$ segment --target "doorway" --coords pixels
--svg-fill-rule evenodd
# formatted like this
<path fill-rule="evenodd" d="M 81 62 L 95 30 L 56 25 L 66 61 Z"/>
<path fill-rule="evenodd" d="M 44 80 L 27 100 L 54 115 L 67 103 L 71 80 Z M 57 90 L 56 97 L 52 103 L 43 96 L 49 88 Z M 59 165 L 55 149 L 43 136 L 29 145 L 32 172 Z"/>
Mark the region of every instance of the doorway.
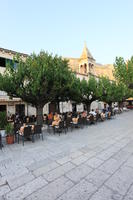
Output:
<path fill-rule="evenodd" d="M 25 104 L 16 104 L 16 113 L 18 113 L 20 117 L 26 116 L 25 115 Z"/>

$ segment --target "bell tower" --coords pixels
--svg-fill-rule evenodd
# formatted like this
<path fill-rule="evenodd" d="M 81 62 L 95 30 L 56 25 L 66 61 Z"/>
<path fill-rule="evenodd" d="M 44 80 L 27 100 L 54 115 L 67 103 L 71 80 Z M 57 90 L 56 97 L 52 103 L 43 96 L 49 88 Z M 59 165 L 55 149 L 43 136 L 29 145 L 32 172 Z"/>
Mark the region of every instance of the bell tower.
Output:
<path fill-rule="evenodd" d="M 84 47 L 82 53 L 80 57 L 79 66 L 79 73 L 88 75 L 89 74 L 93 73 L 93 67 L 95 63 L 95 60 L 88 49 L 86 44 L 85 42 Z"/>

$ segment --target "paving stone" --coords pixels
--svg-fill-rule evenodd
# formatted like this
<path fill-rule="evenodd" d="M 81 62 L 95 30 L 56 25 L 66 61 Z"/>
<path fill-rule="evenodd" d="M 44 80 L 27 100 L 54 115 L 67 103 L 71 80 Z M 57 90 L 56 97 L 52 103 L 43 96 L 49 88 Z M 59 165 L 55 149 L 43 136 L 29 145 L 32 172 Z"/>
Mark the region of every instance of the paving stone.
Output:
<path fill-rule="evenodd" d="M 115 154 L 112 158 L 116 160 L 121 163 L 125 162 L 129 157 L 130 157 L 131 153 L 126 151 L 123 149 L 122 150 Z"/>
<path fill-rule="evenodd" d="M 126 195 L 123 200 L 133 200 L 133 185 L 132 185 L 129 190 L 127 194 Z"/>
<path fill-rule="evenodd" d="M 69 180 L 63 176 L 58 179 L 57 179 L 49 184 L 43 188 L 34 193 L 26 198 L 26 200 L 54 200 L 62 194 L 67 190 L 73 186 L 73 183 Z"/>
<path fill-rule="evenodd" d="M 5 195 L 5 199 L 8 200 L 20 200 L 25 198 L 29 195 L 41 188 L 47 184 L 47 182 L 41 177 L 37 177 L 39 178 L 35 179 L 32 181 L 12 191 Z"/>
<path fill-rule="evenodd" d="M 53 162 L 47 165 L 37 169 L 34 171 L 33 170 L 33 174 L 37 177 L 43 174 L 45 174 L 50 171 L 60 166 L 58 165 L 60 164 L 55 163 L 57 162 Z"/>
<path fill-rule="evenodd" d="M 84 152 L 82 152 L 78 150 L 77 151 L 70 153 L 69 156 L 73 159 L 78 157 L 84 154 L 82 153 Z"/>
<path fill-rule="evenodd" d="M 122 162 L 118 162 L 117 160 L 111 158 L 111 159 L 108 160 L 102 164 L 99 168 L 101 170 L 107 173 L 112 174 L 120 167 L 121 163 Z"/>
<path fill-rule="evenodd" d="M 13 165 L 11 166 L 5 170 L 4 170 L 0 172 L 2 176 L 6 177 L 4 178 L 8 177 L 12 177 L 10 178 L 15 177 L 28 173 L 28 169 L 24 167 L 21 166 L 20 168 L 20 166 L 16 167 L 17 166 Z"/>
<path fill-rule="evenodd" d="M 0 186 L 7 184 L 7 181 L 4 177 L 0 177 Z"/>
<path fill-rule="evenodd" d="M 108 179 L 110 175 L 105 173 L 102 171 L 98 169 L 96 169 L 90 173 L 85 179 L 90 182 L 94 184 L 92 185 L 95 185 L 97 188 L 101 186 L 101 184 L 102 186 L 104 182 Z"/>
<path fill-rule="evenodd" d="M 133 182 L 133 169 L 129 167 L 125 166 L 123 166 L 114 174 L 113 175 L 106 183 L 105 181 L 105 185 L 106 185 L 113 190 L 118 192 L 119 194 L 124 195 L 125 195 L 127 191 Z"/>
<path fill-rule="evenodd" d="M 58 160 L 57 159 L 57 163 L 61 164 L 61 165 L 74 159 L 75 158 L 76 158 L 82 155 L 84 153 L 80 151 L 75 151 L 77 152 L 73 152 L 66 156 Z"/>
<path fill-rule="evenodd" d="M 7 185 L 2 185 L 4 186 L 0 186 L 0 196 L 2 196 L 9 192 L 10 190 L 9 186 Z"/>
<path fill-rule="evenodd" d="M 104 161 L 101 160 L 95 157 L 94 157 L 90 159 L 86 162 L 84 163 L 86 164 L 93 168 L 96 168 L 100 166 Z"/>
<path fill-rule="evenodd" d="M 131 153 L 133 153 L 133 142 L 130 142 L 130 143 L 126 145 L 123 149 L 125 151 Z M 132 140 L 133 140 L 133 139 L 132 138 Z"/>
<path fill-rule="evenodd" d="M 115 191 L 113 191 L 108 188 L 104 186 L 98 190 L 89 200 L 122 200 L 123 197 Z"/>
<path fill-rule="evenodd" d="M 126 165 L 133 168 L 133 156 L 129 157 L 129 159 L 125 162 L 125 166 Z"/>
<path fill-rule="evenodd" d="M 67 173 L 66 172 L 66 177 L 67 177 L 71 180 L 75 182 L 81 181 L 80 180 L 88 175 L 93 169 L 86 165 L 87 164 L 83 164 L 73 169 Z"/>
<path fill-rule="evenodd" d="M 21 186 L 31 181 L 35 178 L 31 173 L 26 173 L 28 174 L 25 174 L 16 178 L 11 179 L 7 179 L 7 181 L 9 185 L 12 190 Z"/>
<path fill-rule="evenodd" d="M 72 160 L 71 162 L 76 165 L 79 165 L 83 163 L 88 160 L 88 157 L 87 157 L 83 155 L 77 158 Z"/>
<path fill-rule="evenodd" d="M 43 160 L 39 162 L 35 162 L 30 165 L 27 166 L 28 169 L 32 171 L 33 171 L 39 168 L 44 166 L 45 165 L 49 164 L 51 161 L 50 159 L 46 159 L 44 160 Z"/>
<path fill-rule="evenodd" d="M 49 181 L 49 182 L 54 180 L 65 174 L 67 172 L 74 168 L 75 168 L 75 164 L 74 166 L 73 164 L 69 162 L 65 164 L 56 168 L 57 169 L 52 170 L 46 174 L 42 176 L 48 181 Z"/>
<path fill-rule="evenodd" d="M 4 200 L 4 197 L 2 196 L 0 196 L 0 200 Z"/>
<path fill-rule="evenodd" d="M 97 155 L 97 157 L 103 160 L 107 160 L 113 156 L 114 154 L 120 150 L 120 149 L 121 148 L 117 147 L 114 146 L 110 148 L 106 150 L 105 150 Z"/>
<path fill-rule="evenodd" d="M 69 156 L 67 156 L 65 157 L 60 159 L 56 161 L 58 163 L 62 165 L 72 160 L 73 159 Z"/>
<path fill-rule="evenodd" d="M 81 180 L 81 181 L 65 193 L 57 199 L 60 200 L 88 200 L 89 198 L 97 189 L 93 184 L 88 182 L 85 180 Z"/>
<path fill-rule="evenodd" d="M 92 150 L 91 149 L 89 146 L 88 146 L 84 146 L 79 150 L 82 151 L 83 153 L 87 153 Z"/>
<path fill-rule="evenodd" d="M 84 157 L 85 155 L 88 159 L 94 157 L 97 153 L 96 152 L 91 150 L 92 151 L 88 151 L 90 152 L 84 154 Z"/>

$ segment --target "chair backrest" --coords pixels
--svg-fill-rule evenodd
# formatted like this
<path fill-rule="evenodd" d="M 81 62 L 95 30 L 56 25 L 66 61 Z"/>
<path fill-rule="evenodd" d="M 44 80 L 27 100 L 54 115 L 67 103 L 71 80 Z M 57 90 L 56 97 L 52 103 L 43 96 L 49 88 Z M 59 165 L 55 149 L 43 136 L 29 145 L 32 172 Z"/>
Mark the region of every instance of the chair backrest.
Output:
<path fill-rule="evenodd" d="M 34 129 L 34 133 L 37 134 L 38 134 L 42 133 L 42 129 L 41 125 L 35 125 Z"/>
<path fill-rule="evenodd" d="M 64 121 L 60 121 L 59 124 L 59 128 L 62 128 L 60 129 L 64 128 Z"/>
<path fill-rule="evenodd" d="M 65 122 L 67 127 L 69 127 L 71 125 L 72 119 L 69 117 L 68 117 Z"/>
<path fill-rule="evenodd" d="M 96 120 L 97 122 L 100 117 L 99 113 L 96 113 Z"/>
<path fill-rule="evenodd" d="M 78 123 L 81 124 L 83 124 L 83 118 L 79 117 L 78 119 Z"/>
<path fill-rule="evenodd" d="M 52 125 L 52 121 L 54 120 L 50 119 L 47 121 L 48 125 Z"/>
<path fill-rule="evenodd" d="M 29 127 L 25 127 L 24 130 L 24 136 L 28 136 L 32 134 L 31 126 L 27 126 Z"/>
<path fill-rule="evenodd" d="M 92 115 L 90 115 L 90 118 L 89 118 L 92 123 L 94 120 L 94 116 Z"/>

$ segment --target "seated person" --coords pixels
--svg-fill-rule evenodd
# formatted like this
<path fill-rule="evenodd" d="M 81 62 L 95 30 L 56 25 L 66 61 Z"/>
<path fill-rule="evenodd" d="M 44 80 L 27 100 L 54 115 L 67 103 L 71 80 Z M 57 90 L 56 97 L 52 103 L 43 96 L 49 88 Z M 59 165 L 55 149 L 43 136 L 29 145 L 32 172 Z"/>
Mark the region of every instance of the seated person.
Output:
<path fill-rule="evenodd" d="M 47 114 L 44 114 L 43 116 L 43 120 L 45 124 L 47 124 L 48 118 Z"/>
<path fill-rule="evenodd" d="M 99 114 L 99 111 L 97 107 L 95 112 L 97 113 L 95 114 Z"/>
<path fill-rule="evenodd" d="M 52 112 L 48 114 L 48 120 L 53 120 L 53 113 Z"/>
<path fill-rule="evenodd" d="M 101 120 L 104 121 L 106 116 L 105 117 L 105 113 L 103 112 L 101 112 L 100 117 L 101 115 Z"/>
<path fill-rule="evenodd" d="M 20 127 L 19 134 L 22 135 L 24 134 L 24 128 L 26 127 L 26 123 L 24 123 L 23 126 Z"/>
<path fill-rule="evenodd" d="M 27 128 L 26 123 L 24 123 L 23 126 L 20 127 L 19 134 L 22 135 L 24 134 L 24 129 L 26 126 Z M 36 126 L 32 125 L 31 126 L 31 130 L 34 131 L 34 127 Z"/>
<path fill-rule="evenodd" d="M 54 116 L 54 121 L 52 122 L 52 126 L 58 126 L 60 121 L 61 121 L 61 118 L 60 117 L 56 112 Z"/>
<path fill-rule="evenodd" d="M 94 109 L 93 109 L 88 113 L 94 116 L 96 115 L 96 111 L 95 113 Z"/>
<path fill-rule="evenodd" d="M 68 118 L 71 118 L 72 117 L 72 113 L 70 112 L 68 112 L 67 115 Z"/>
<path fill-rule="evenodd" d="M 72 119 L 72 121 L 75 125 L 76 124 L 78 123 L 78 119 L 79 119 L 78 115 L 75 114 Z"/>
<path fill-rule="evenodd" d="M 82 118 L 86 118 L 87 116 L 87 112 L 85 111 L 83 111 L 81 116 Z"/>
<path fill-rule="evenodd" d="M 108 118 L 111 118 L 111 111 L 108 111 Z"/>

